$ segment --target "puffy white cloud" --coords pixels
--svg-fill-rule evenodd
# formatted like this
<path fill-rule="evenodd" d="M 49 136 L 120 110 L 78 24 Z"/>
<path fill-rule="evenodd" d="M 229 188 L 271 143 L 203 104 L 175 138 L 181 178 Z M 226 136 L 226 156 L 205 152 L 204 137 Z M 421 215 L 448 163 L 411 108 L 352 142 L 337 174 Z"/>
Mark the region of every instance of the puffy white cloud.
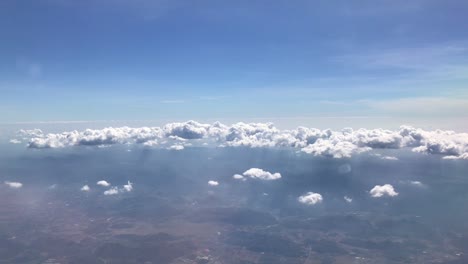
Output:
<path fill-rule="evenodd" d="M 258 168 L 251 168 L 243 173 L 243 176 L 253 178 L 264 180 L 276 180 L 281 178 L 281 174 L 279 173 L 271 173 Z"/>
<path fill-rule="evenodd" d="M 245 180 L 245 177 L 239 174 L 235 174 L 234 176 L 233 174 L 233 178 L 237 180 Z"/>
<path fill-rule="evenodd" d="M 119 193 L 119 189 L 117 187 L 113 187 L 103 192 L 104 195 L 115 195 Z"/>
<path fill-rule="evenodd" d="M 209 183 L 208 184 L 211 186 L 218 186 L 219 184 L 219 182 L 211 180 L 207 182 Z"/>
<path fill-rule="evenodd" d="M 41 129 L 24 130 L 22 129 L 18 131 L 18 135 L 24 137 L 24 138 L 37 137 L 43 136 L 43 133 Z"/>
<path fill-rule="evenodd" d="M 173 145 L 167 148 L 169 150 L 183 150 L 185 147 L 182 145 L 176 144 L 174 145 Z"/>
<path fill-rule="evenodd" d="M 345 196 L 343 197 L 346 202 L 350 203 L 354 200 L 353 199 L 347 196 Z"/>
<path fill-rule="evenodd" d="M 110 186 L 110 183 L 104 180 L 100 180 L 102 181 L 99 181 L 95 184 L 106 187 Z"/>
<path fill-rule="evenodd" d="M 126 185 L 123 185 L 123 190 L 127 192 L 131 192 L 133 189 L 133 182 L 132 184 L 129 180 Z"/>
<path fill-rule="evenodd" d="M 392 185 L 388 184 L 384 184 L 386 185 L 377 185 L 371 189 L 369 193 L 370 193 L 371 196 L 377 198 L 385 196 L 391 196 L 389 197 L 397 196 L 398 194 L 394 189 Z"/>
<path fill-rule="evenodd" d="M 88 185 L 84 185 L 80 190 L 86 192 L 90 191 L 90 187 Z"/>
<path fill-rule="evenodd" d="M 323 201 L 323 198 L 321 194 L 312 192 L 309 192 L 304 195 L 298 197 L 298 201 L 301 203 L 309 205 L 314 205 Z"/>
<path fill-rule="evenodd" d="M 23 185 L 22 183 L 18 182 L 5 181 L 4 184 L 13 189 L 17 189 L 22 187 Z"/>
<path fill-rule="evenodd" d="M 152 147 L 156 146 L 160 145 L 159 144 L 158 140 L 154 139 L 155 140 L 150 140 L 143 143 L 144 146 Z"/>
<path fill-rule="evenodd" d="M 381 159 L 386 160 L 395 160 L 393 161 L 400 160 L 396 157 L 392 156 L 382 156 Z"/>
<path fill-rule="evenodd" d="M 125 192 L 131 192 L 133 189 L 133 183 L 129 181 L 127 181 L 127 184 L 123 185 L 122 188 L 116 187 L 117 186 L 112 187 L 109 189 L 105 191 L 104 190 L 104 195 L 114 195 Z"/>
<path fill-rule="evenodd" d="M 398 130 L 370 129 L 357 129 L 345 128 L 340 131 L 324 130 L 302 127 L 292 130 L 280 130 L 270 123 L 236 123 L 229 126 L 216 122 L 212 124 L 204 124 L 193 121 L 178 123 L 169 123 L 162 127 L 142 127 L 138 128 L 122 127 L 98 129 L 87 129 L 83 131 L 75 131 L 44 134 L 40 129 L 30 130 L 22 130 L 18 132 L 19 141 L 28 141 L 29 148 L 57 148 L 73 146 L 107 146 L 115 144 L 135 144 L 179 150 L 193 142 L 203 145 L 214 145 L 228 147 L 284 147 L 297 148 L 308 154 L 338 158 L 349 158 L 354 154 L 377 149 L 389 149 L 410 148 L 415 152 L 444 155 L 449 159 L 468 159 L 468 133 L 459 133 L 441 130 L 428 131 L 407 126 L 403 126 Z M 390 156 L 382 159 L 394 160 Z"/>

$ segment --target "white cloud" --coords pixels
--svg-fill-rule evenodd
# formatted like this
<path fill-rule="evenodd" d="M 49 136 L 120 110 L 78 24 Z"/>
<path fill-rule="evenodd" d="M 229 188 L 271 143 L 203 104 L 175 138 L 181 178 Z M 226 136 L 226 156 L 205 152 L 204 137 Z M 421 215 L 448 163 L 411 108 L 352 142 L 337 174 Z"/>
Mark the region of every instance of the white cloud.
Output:
<path fill-rule="evenodd" d="M 18 182 L 5 181 L 4 184 L 13 189 L 17 189 L 22 187 L 23 185 L 22 183 Z"/>
<path fill-rule="evenodd" d="M 104 193 L 102 194 L 107 195 L 115 195 L 119 193 L 119 189 L 117 187 L 113 187 L 108 190 L 104 191 Z"/>
<path fill-rule="evenodd" d="M 370 150 L 370 147 L 359 147 L 351 142 L 343 141 L 326 140 L 322 139 L 318 139 L 314 144 L 311 144 L 301 149 L 303 152 L 317 156 L 326 156 L 336 158 L 347 158 L 351 157 L 353 153 L 358 153 Z"/>
<path fill-rule="evenodd" d="M 207 182 L 209 183 L 208 184 L 211 186 L 218 186 L 219 184 L 219 182 L 211 180 Z"/>
<path fill-rule="evenodd" d="M 159 144 L 158 140 L 154 139 L 156 140 L 150 140 L 143 143 L 144 146 L 152 147 L 156 146 L 160 145 Z"/>
<path fill-rule="evenodd" d="M 100 180 L 102 181 L 98 181 L 96 184 L 101 186 L 106 187 L 110 186 L 110 183 L 104 180 Z"/>
<path fill-rule="evenodd" d="M 345 196 L 343 197 L 346 202 L 350 203 L 354 200 L 353 199 L 347 196 Z"/>
<path fill-rule="evenodd" d="M 190 121 L 183 123 L 172 123 L 166 124 L 163 128 L 164 133 L 165 131 L 166 136 L 176 136 L 185 139 L 194 139 L 203 138 L 207 133 L 210 125 L 206 124 L 202 124 L 195 121 Z"/>
<path fill-rule="evenodd" d="M 456 156 L 452 155 L 443 157 L 443 159 L 450 159 L 454 160 L 461 159 L 468 160 L 468 152 L 466 152 L 458 156 Z"/>
<path fill-rule="evenodd" d="M 237 180 L 245 180 L 245 177 L 239 174 L 235 174 L 234 176 L 233 174 L 233 178 Z"/>
<path fill-rule="evenodd" d="M 352 170 L 352 168 L 350 164 L 342 164 L 344 165 L 340 165 L 338 168 L 338 172 L 341 174 L 343 174 L 350 173 Z"/>
<path fill-rule="evenodd" d="M 373 188 L 370 191 L 371 196 L 377 198 L 385 196 L 388 196 L 393 197 L 398 195 L 398 193 L 394 190 L 393 186 L 389 184 L 384 184 L 386 185 L 377 185 Z"/>
<path fill-rule="evenodd" d="M 129 180 L 126 185 L 123 185 L 123 190 L 127 192 L 131 192 L 133 189 L 133 182 L 132 184 Z"/>
<path fill-rule="evenodd" d="M 415 186 L 422 187 L 424 186 L 423 183 L 422 183 L 419 181 L 410 181 L 410 184 Z"/>
<path fill-rule="evenodd" d="M 346 128 L 340 131 L 324 130 L 302 127 L 292 130 L 280 130 L 270 123 L 237 123 L 229 126 L 216 122 L 212 124 L 204 124 L 192 121 L 181 123 L 169 123 L 162 127 L 148 127 L 132 128 L 128 127 L 106 128 L 98 130 L 88 129 L 81 131 L 45 134 L 40 130 L 21 130 L 18 134 L 19 140 L 27 140 L 29 148 L 60 148 L 74 146 L 109 146 L 115 144 L 135 144 L 179 150 L 193 143 L 200 146 L 247 147 L 270 147 L 297 148 L 310 155 L 338 158 L 348 158 L 356 154 L 377 149 L 391 149 L 410 148 L 415 152 L 419 152 L 447 156 L 447 159 L 468 159 L 468 133 L 456 133 L 452 131 L 436 130 L 428 131 L 407 126 L 403 126 L 398 130 L 370 129 L 362 129 L 354 130 L 350 128 Z M 394 157 L 386 156 L 382 159 L 394 160 Z"/>
<path fill-rule="evenodd" d="M 104 190 L 104 195 L 114 195 L 125 192 L 131 192 L 133 189 L 133 183 L 129 181 L 127 181 L 127 184 L 123 185 L 122 188 L 119 188 L 115 186 L 105 191 Z"/>
<path fill-rule="evenodd" d="M 323 201 L 323 198 L 321 194 L 312 192 L 305 193 L 307 194 L 298 197 L 298 201 L 301 203 L 309 205 L 314 205 Z"/>
<path fill-rule="evenodd" d="M 381 159 L 386 160 L 395 160 L 393 161 L 400 160 L 396 157 L 392 156 L 382 156 Z"/>
<path fill-rule="evenodd" d="M 258 168 L 251 168 L 243 173 L 243 176 L 253 178 L 264 180 L 276 180 L 281 178 L 281 174 L 279 173 L 271 173 Z"/>
<path fill-rule="evenodd" d="M 87 185 L 85 185 L 79 190 L 87 192 L 90 191 L 90 187 Z"/>
<path fill-rule="evenodd" d="M 177 145 L 173 145 L 167 148 L 169 150 L 183 150 L 185 147 L 182 145 L 181 145 L 175 144 Z"/>
<path fill-rule="evenodd" d="M 11 139 L 9 142 L 13 144 L 20 144 L 23 142 L 21 140 L 15 139 Z"/>

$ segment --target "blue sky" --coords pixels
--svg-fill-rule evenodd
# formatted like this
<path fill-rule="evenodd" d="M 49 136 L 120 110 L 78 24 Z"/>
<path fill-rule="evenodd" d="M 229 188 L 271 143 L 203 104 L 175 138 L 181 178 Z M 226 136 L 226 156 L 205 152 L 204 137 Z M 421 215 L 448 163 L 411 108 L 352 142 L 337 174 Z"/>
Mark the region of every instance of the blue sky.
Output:
<path fill-rule="evenodd" d="M 242 121 L 259 120 L 291 125 L 303 122 L 311 126 L 337 126 L 355 124 L 361 126 L 395 126 L 402 123 L 445 128 L 468 129 L 460 125 L 468 116 L 468 1 L 230 1 L 68 0 L 7 0 L 0 3 L 0 123 L 56 121 L 137 120 L 215 120 Z"/>

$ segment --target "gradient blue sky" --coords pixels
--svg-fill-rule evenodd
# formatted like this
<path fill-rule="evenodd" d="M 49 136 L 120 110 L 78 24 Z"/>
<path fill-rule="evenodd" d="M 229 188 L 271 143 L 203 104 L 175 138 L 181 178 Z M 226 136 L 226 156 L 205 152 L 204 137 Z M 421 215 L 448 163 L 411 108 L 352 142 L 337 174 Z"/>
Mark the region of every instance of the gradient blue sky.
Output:
<path fill-rule="evenodd" d="M 113 0 L 2 0 L 0 6 L 0 123 L 53 121 L 140 120 L 188 120 L 271 121 L 288 125 L 304 122 L 310 126 L 390 126 L 407 123 L 426 127 L 468 129 L 468 125 L 462 125 L 468 116 L 468 1 L 418 1 L 380 1 L 187 1 Z"/>

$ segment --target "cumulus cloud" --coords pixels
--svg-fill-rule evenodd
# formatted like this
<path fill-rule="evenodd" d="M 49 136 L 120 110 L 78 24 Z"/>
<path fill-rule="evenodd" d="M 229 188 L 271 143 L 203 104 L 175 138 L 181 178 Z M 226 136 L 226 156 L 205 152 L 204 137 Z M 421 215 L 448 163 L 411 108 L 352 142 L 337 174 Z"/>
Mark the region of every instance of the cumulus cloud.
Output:
<path fill-rule="evenodd" d="M 377 198 L 385 196 L 388 196 L 393 197 L 398 195 L 398 193 L 394 190 L 393 186 L 389 184 L 384 184 L 386 185 L 377 185 L 370 190 L 370 195 L 373 197 Z"/>
<path fill-rule="evenodd" d="M 312 192 L 309 192 L 304 195 L 298 197 L 298 201 L 301 203 L 308 205 L 314 205 L 323 201 L 323 198 L 321 194 Z"/>
<path fill-rule="evenodd" d="M 276 180 L 281 178 L 281 174 L 279 173 L 271 173 L 258 168 L 251 168 L 243 173 L 243 176 L 257 179 L 266 180 Z"/>
<path fill-rule="evenodd" d="M 17 189 L 22 187 L 23 185 L 22 183 L 18 182 L 5 181 L 4 184 L 13 189 Z"/>
<path fill-rule="evenodd" d="M 133 190 L 133 182 L 132 184 L 129 180 L 126 185 L 123 185 L 123 191 L 130 192 Z"/>
<path fill-rule="evenodd" d="M 90 187 L 88 185 L 84 185 L 80 190 L 86 192 L 90 191 Z"/>
<path fill-rule="evenodd" d="M 28 141 L 28 148 L 60 148 L 74 146 L 108 146 L 116 144 L 135 144 L 180 150 L 194 142 L 201 140 L 200 145 L 213 145 L 225 147 L 282 147 L 297 148 L 310 155 L 338 158 L 348 158 L 355 154 L 378 149 L 391 149 L 410 148 L 415 152 L 444 155 L 448 159 L 468 159 L 468 133 L 457 133 L 453 131 L 437 130 L 429 131 L 402 125 L 399 130 L 371 129 L 357 129 L 345 128 L 340 131 L 324 130 L 302 127 L 291 130 L 279 130 L 271 123 L 236 123 L 228 126 L 218 122 L 211 124 L 204 124 L 194 121 L 178 123 L 170 123 L 160 127 L 142 127 L 138 128 L 122 127 L 98 129 L 87 129 L 83 131 L 74 131 L 44 134 L 40 129 L 18 131 L 18 140 Z M 394 157 L 383 157 L 383 159 L 394 160 Z"/>
<path fill-rule="evenodd" d="M 119 189 L 117 187 L 113 187 L 105 191 L 104 192 L 103 194 L 106 195 L 115 195 L 119 193 Z"/>
<path fill-rule="evenodd" d="M 208 184 L 211 186 L 218 186 L 219 184 L 219 182 L 211 180 L 207 182 L 209 183 Z"/>
<path fill-rule="evenodd" d="M 110 186 L 110 183 L 104 180 L 100 180 L 102 181 L 98 181 L 96 184 L 101 186 L 106 187 Z"/>
<path fill-rule="evenodd" d="M 133 183 L 129 181 L 126 182 L 128 183 L 124 185 L 120 188 L 115 186 L 105 191 L 104 190 L 104 195 L 114 195 L 125 192 L 131 192 L 133 189 Z"/>
<path fill-rule="evenodd" d="M 347 196 L 345 196 L 343 197 L 346 202 L 350 203 L 354 200 L 353 199 Z"/>
<path fill-rule="evenodd" d="M 460 159 L 464 160 L 468 160 L 468 152 L 466 152 L 458 156 L 456 156 L 452 155 L 443 157 L 443 159 L 449 159 L 456 160 Z"/>
<path fill-rule="evenodd" d="M 234 176 L 233 174 L 233 178 L 237 180 L 245 180 L 245 177 L 239 174 L 235 174 Z"/>
<path fill-rule="evenodd" d="M 176 136 L 185 139 L 196 139 L 203 138 L 207 133 L 210 125 L 206 124 L 202 124 L 194 121 L 189 121 L 184 123 L 172 123 L 166 124 L 163 128 L 164 133 L 168 136 Z"/>
<path fill-rule="evenodd" d="M 359 147 L 351 142 L 335 140 L 329 140 L 319 139 L 313 144 L 311 144 L 301 149 L 303 152 L 317 156 L 326 156 L 336 158 L 342 158 L 347 157 L 347 158 L 351 157 L 353 153 L 358 153 L 370 150 L 370 147 Z"/>

